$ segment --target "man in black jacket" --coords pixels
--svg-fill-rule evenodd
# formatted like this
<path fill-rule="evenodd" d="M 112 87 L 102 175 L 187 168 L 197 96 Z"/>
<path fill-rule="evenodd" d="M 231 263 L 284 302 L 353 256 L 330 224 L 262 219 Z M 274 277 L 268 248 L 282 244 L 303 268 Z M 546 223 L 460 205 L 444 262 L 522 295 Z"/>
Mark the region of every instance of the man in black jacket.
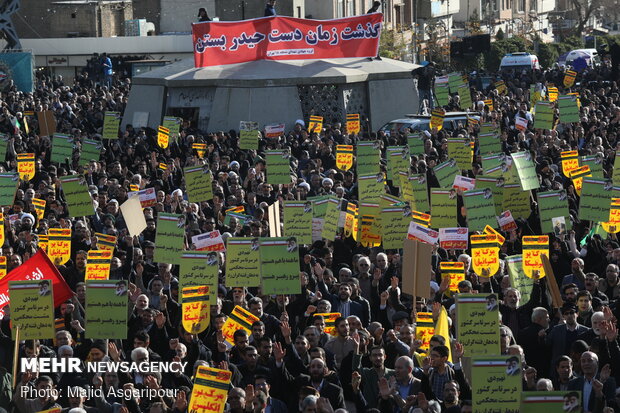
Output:
<path fill-rule="evenodd" d="M 432 90 L 434 85 L 435 69 L 434 62 L 431 61 L 425 66 L 420 67 L 412 71 L 412 76 L 418 79 L 419 105 L 419 113 L 423 113 L 425 100 L 428 105 L 429 112 L 433 110 L 434 106 Z"/>

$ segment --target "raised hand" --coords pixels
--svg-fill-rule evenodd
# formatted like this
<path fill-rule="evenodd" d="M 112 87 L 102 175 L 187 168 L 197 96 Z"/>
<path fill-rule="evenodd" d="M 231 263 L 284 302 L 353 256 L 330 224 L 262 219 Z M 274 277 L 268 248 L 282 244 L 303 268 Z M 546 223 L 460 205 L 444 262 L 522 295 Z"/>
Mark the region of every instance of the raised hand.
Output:
<path fill-rule="evenodd" d="M 292 330 L 288 322 L 289 321 L 283 321 L 280 327 L 283 337 L 288 338 L 292 337 L 291 336 Z"/>
<path fill-rule="evenodd" d="M 116 361 L 120 361 L 120 354 L 116 345 L 113 341 L 109 341 L 108 344 L 108 353 L 112 360 Z"/>
<path fill-rule="evenodd" d="M 392 392 L 387 380 L 385 377 L 381 377 L 379 381 L 379 391 L 380 395 L 383 399 L 387 399 L 391 396 Z"/>
<path fill-rule="evenodd" d="M 361 376 L 359 372 L 355 371 L 352 374 L 352 379 L 351 383 L 352 387 L 354 393 L 358 393 L 360 389 L 361 380 Z"/>
<path fill-rule="evenodd" d="M 609 364 L 606 364 L 601 370 L 599 380 L 601 381 L 599 382 L 605 383 L 610 376 L 611 374 L 611 368 Z"/>
<path fill-rule="evenodd" d="M 273 348 L 273 352 L 276 362 L 282 362 L 286 354 L 286 351 L 279 342 L 275 342 Z"/>
<path fill-rule="evenodd" d="M 103 384 L 103 379 L 102 377 L 98 375 L 94 375 L 92 380 L 92 384 L 93 384 L 95 388 L 100 388 Z"/>
<path fill-rule="evenodd" d="M 176 410 L 183 412 L 185 411 L 188 405 L 186 397 L 185 391 L 181 390 L 177 393 L 173 407 Z"/>
<path fill-rule="evenodd" d="M 162 312 L 157 312 L 156 316 L 155 317 L 155 322 L 157 326 L 159 329 L 163 328 L 164 324 L 165 324 L 166 318 L 165 314 Z"/>
<path fill-rule="evenodd" d="M 455 340 L 453 347 L 453 357 L 455 360 L 459 360 L 463 357 L 464 353 L 464 346 L 460 343 L 456 341 Z"/>

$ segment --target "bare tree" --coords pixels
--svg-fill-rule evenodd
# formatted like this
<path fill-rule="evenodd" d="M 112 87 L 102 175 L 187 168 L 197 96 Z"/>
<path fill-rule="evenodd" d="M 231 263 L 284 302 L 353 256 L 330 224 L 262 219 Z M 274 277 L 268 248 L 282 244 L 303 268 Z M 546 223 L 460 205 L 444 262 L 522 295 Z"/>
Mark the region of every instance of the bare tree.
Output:
<path fill-rule="evenodd" d="M 600 6 L 601 0 L 571 0 L 571 4 L 573 5 L 575 13 L 575 19 L 577 20 L 578 24 L 575 26 L 574 31 L 576 35 L 580 35 L 584 33 L 584 29 L 588 21 L 591 17 L 594 11 Z"/>

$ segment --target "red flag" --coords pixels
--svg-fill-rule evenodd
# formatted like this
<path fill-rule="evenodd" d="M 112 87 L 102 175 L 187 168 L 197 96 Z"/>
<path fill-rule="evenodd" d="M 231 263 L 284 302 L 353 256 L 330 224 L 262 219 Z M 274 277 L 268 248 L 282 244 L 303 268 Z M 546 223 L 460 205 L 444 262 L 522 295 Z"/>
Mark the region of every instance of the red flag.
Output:
<path fill-rule="evenodd" d="M 58 307 L 73 296 L 71 289 L 43 250 L 39 249 L 39 251 L 23 264 L 13 270 L 5 277 L 0 282 L 0 316 L 4 316 L 3 307 L 9 303 L 9 281 L 40 280 L 46 279 L 52 281 L 54 300 L 54 306 Z"/>

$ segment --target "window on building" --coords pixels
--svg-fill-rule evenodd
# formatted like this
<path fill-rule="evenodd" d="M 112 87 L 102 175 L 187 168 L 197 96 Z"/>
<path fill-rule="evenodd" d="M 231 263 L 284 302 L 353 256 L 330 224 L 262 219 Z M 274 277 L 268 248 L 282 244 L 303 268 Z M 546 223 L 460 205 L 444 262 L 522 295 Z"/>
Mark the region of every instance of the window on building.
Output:
<path fill-rule="evenodd" d="M 346 0 L 347 2 L 347 16 L 354 16 L 356 15 L 355 8 L 355 0 Z"/>
<path fill-rule="evenodd" d="M 525 0 L 518 0 L 518 12 L 524 12 L 525 8 Z"/>
<path fill-rule="evenodd" d="M 337 5 L 336 16 L 338 18 L 344 17 L 344 6 L 345 8 L 344 0 L 337 0 L 336 7 Z"/>

